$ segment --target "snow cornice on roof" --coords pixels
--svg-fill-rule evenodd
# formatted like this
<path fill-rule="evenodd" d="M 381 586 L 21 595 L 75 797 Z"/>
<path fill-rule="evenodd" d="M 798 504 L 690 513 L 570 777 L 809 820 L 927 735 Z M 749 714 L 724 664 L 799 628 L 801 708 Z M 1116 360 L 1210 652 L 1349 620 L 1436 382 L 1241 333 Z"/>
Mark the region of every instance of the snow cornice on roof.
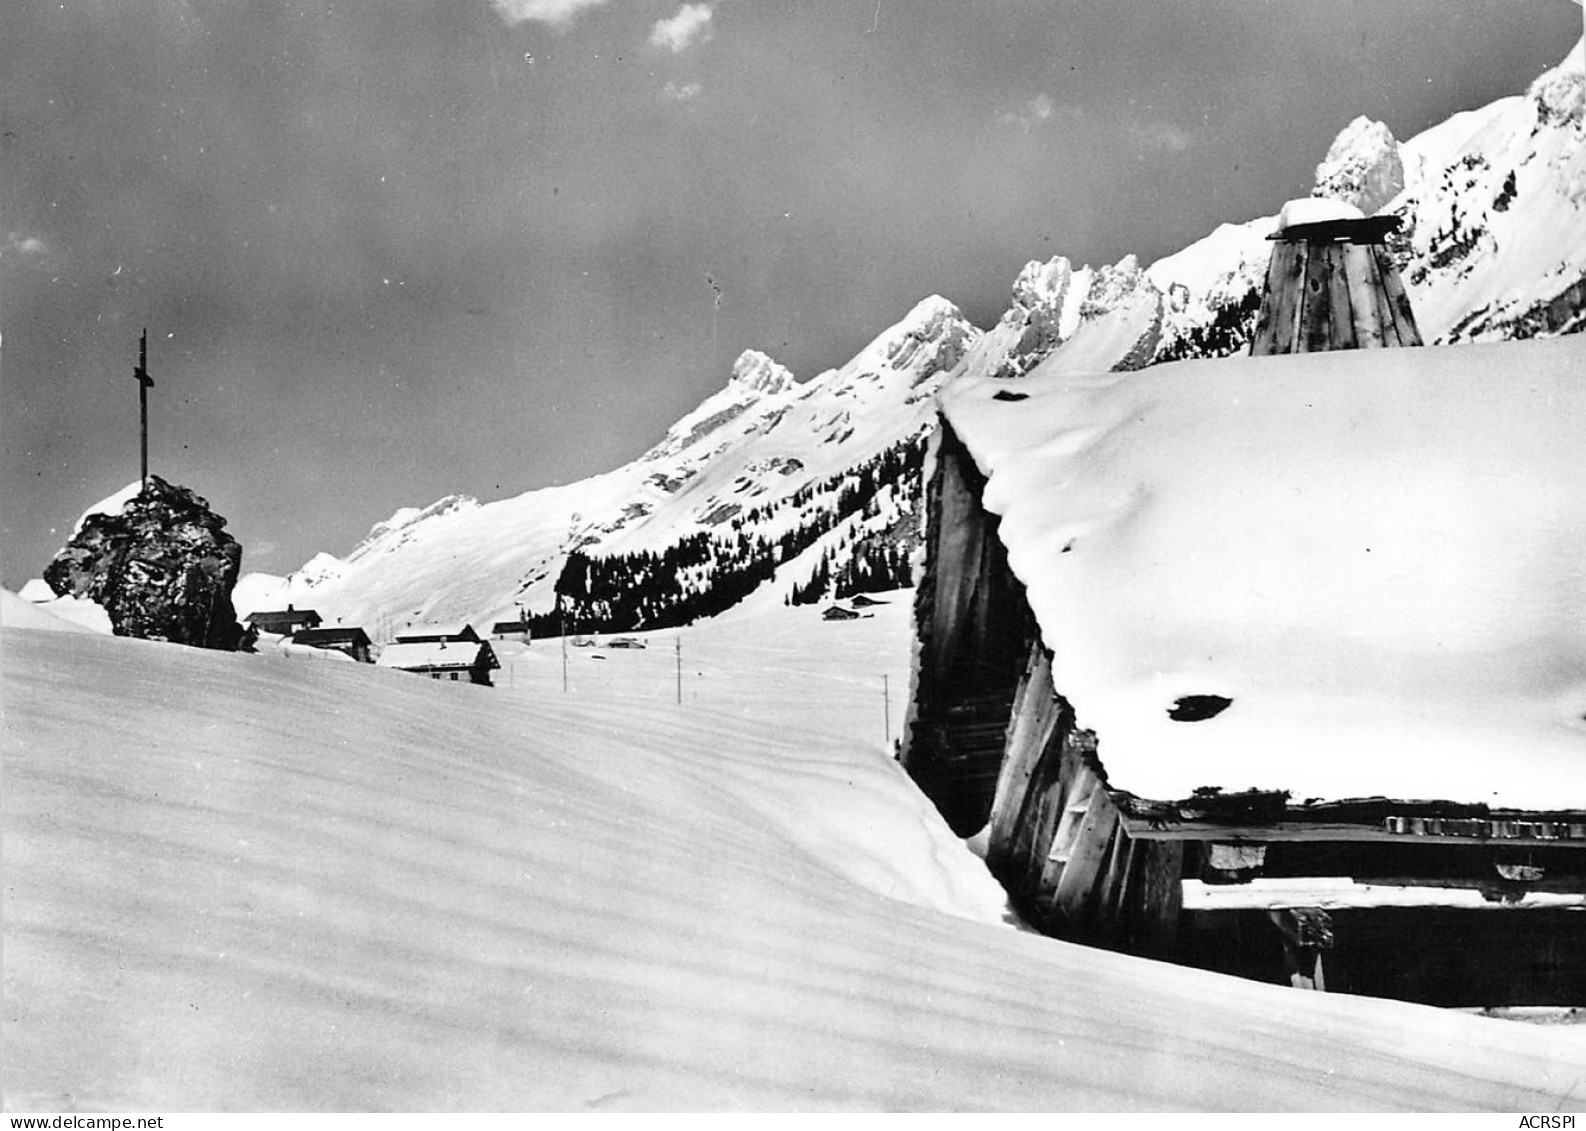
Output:
<path fill-rule="evenodd" d="M 1044 364 L 1018 383 L 1021 400 L 997 399 L 1007 382 L 961 379 L 942 394 L 943 413 L 989 481 L 983 496 L 1053 656 L 1053 686 L 1074 705 L 1078 725 L 1095 731 L 1110 787 L 1155 799 L 1188 798 L 1201 789 L 1286 791 L 1295 802 L 1370 797 L 1433 799 L 1539 811 L 1586 807 L 1586 459 L 1586 337 L 1522 343 L 1185 362 L 1134 373 L 1072 373 Z M 1224 696 L 1228 709 L 1198 722 L 1173 719 L 1173 704 L 1188 696 Z"/>

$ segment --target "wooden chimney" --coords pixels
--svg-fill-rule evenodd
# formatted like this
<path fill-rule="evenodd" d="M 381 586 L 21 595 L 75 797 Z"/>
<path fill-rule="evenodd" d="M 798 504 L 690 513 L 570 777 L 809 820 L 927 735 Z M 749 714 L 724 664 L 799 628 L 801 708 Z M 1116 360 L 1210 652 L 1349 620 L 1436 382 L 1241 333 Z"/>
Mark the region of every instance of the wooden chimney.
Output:
<path fill-rule="evenodd" d="M 1387 235 L 1398 228 L 1401 218 L 1390 215 L 1290 224 L 1269 237 L 1274 242 L 1251 350 L 1251 356 L 1352 349 L 1422 345 L 1407 294 L 1384 245 Z"/>

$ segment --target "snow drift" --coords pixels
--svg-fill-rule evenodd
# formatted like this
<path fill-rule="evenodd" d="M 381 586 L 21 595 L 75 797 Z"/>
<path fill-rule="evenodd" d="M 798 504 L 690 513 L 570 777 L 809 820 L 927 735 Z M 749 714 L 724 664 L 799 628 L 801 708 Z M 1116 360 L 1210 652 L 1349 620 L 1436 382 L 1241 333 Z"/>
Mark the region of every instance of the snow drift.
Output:
<path fill-rule="evenodd" d="M 1068 946 L 1007 927 L 1000 891 L 887 757 L 880 675 L 899 681 L 907 654 L 907 594 L 873 617 L 832 626 L 811 609 L 735 618 L 683 634 L 680 664 L 670 634 L 641 649 L 570 649 L 567 694 L 557 649 L 504 647 L 502 688 L 442 684 L 363 666 L 214 653 L 100 636 L 4 629 L 6 1107 L 11 1109 L 772 1109 L 1445 1108 L 1554 1109 L 1580 1086 L 1578 1037 L 1392 1003 L 1310 995 Z"/>

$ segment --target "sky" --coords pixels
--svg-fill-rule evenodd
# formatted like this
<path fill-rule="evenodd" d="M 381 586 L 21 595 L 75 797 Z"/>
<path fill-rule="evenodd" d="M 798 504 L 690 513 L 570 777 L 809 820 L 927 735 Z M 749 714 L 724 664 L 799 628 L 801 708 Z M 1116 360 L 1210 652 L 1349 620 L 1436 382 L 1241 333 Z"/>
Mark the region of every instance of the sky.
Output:
<path fill-rule="evenodd" d="M 321 550 L 343 555 L 390 513 L 459 492 L 488 501 L 604 471 L 639 455 L 677 418 L 724 383 L 740 351 L 760 348 L 805 378 L 841 364 L 930 293 L 945 295 L 982 327 L 995 322 L 1024 263 L 1060 254 L 1092 264 L 1168 255 L 1222 223 L 1266 215 L 1306 192 L 1332 137 L 1359 113 L 1383 120 L 1400 137 L 1525 87 L 1580 37 L 1582 9 L 1564 0 L 1072 0 L 777 2 L 756 0 L 6 0 L 0 16 L 0 582 L 13 589 L 40 573 L 83 509 L 138 477 L 136 358 L 140 331 L 149 330 L 151 470 L 206 496 L 244 547 L 243 569 L 287 573 Z"/>

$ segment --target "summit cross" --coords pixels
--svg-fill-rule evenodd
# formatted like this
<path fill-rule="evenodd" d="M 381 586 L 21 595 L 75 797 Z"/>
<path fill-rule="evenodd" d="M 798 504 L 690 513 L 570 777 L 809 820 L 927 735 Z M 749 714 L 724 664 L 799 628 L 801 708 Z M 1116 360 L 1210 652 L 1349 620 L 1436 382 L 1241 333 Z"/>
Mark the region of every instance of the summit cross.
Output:
<path fill-rule="evenodd" d="M 147 371 L 147 332 L 145 327 L 141 336 L 139 361 L 134 374 L 139 383 L 140 395 L 140 468 L 141 482 L 140 493 L 146 493 L 148 477 L 148 390 L 154 384 Z"/>

